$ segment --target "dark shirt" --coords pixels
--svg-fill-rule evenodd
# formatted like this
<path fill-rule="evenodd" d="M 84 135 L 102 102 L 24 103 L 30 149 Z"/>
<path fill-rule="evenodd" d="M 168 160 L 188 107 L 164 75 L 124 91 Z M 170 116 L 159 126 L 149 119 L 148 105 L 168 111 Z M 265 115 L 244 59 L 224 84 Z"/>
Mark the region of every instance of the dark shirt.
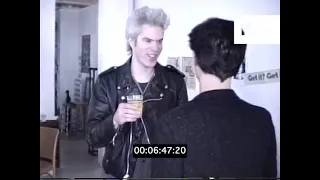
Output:
<path fill-rule="evenodd" d="M 137 159 L 133 176 L 133 178 L 150 178 L 151 174 L 151 159 L 147 158 L 141 158 Z M 139 85 L 142 91 L 144 91 L 148 83 L 139 83 Z M 148 143 L 147 139 L 145 135 L 143 135 L 142 144 L 148 144 Z"/>
<path fill-rule="evenodd" d="M 142 91 L 144 91 L 148 83 L 139 83 L 139 87 L 140 86 Z"/>

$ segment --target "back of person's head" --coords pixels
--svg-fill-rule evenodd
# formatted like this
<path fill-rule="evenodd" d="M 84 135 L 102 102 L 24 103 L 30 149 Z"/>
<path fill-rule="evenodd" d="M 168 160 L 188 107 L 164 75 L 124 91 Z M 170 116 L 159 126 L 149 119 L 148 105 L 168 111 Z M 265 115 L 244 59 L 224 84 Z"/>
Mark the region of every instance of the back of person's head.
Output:
<path fill-rule="evenodd" d="M 131 55 L 132 51 L 132 48 L 129 43 L 129 41 L 137 42 L 136 41 L 138 36 L 142 31 L 143 24 L 144 25 L 148 25 L 161 28 L 164 30 L 166 30 L 170 24 L 170 20 L 168 15 L 165 13 L 163 9 L 159 8 L 152 8 L 145 6 L 132 11 L 134 12 L 128 17 L 126 25 L 126 30 L 127 50 Z"/>
<path fill-rule="evenodd" d="M 231 77 L 237 74 L 241 64 L 244 60 L 246 49 L 246 44 L 234 44 L 234 23 L 233 21 L 217 18 L 210 18 L 205 21 L 194 27 L 189 35 L 190 41 L 189 39 L 190 47 L 194 53 L 195 59 L 195 64 L 200 68 L 203 73 L 215 75 L 222 82 Z"/>

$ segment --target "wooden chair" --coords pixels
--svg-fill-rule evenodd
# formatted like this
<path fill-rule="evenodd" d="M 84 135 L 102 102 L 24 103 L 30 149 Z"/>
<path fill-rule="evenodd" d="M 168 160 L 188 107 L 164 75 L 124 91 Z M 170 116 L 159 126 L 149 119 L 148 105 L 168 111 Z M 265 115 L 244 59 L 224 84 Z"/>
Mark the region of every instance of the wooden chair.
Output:
<path fill-rule="evenodd" d="M 51 177 L 55 177 L 56 173 L 56 159 L 57 143 L 59 135 L 59 130 L 54 128 L 44 127 L 40 127 L 40 176 L 43 175 L 47 174 L 53 176 Z M 52 174 L 50 174 L 50 171 L 52 171 Z"/>

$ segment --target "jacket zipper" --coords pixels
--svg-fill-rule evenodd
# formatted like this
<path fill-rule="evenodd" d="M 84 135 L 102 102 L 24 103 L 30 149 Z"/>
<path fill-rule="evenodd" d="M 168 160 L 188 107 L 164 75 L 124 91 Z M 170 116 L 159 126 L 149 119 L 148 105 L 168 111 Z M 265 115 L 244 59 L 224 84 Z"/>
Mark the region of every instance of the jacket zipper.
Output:
<path fill-rule="evenodd" d="M 150 83 L 154 76 L 154 74 L 146 86 L 144 92 L 142 90 L 137 82 L 135 80 L 136 85 L 137 85 L 140 92 L 143 97 L 144 93 L 147 89 Z M 143 125 L 145 133 L 148 143 L 149 144 L 150 144 L 150 140 L 148 134 L 144 121 L 142 117 L 141 116 L 141 121 Z"/>
<path fill-rule="evenodd" d="M 130 130 L 129 145 L 129 149 L 127 155 L 127 164 L 126 173 L 123 178 L 124 179 L 126 179 L 130 177 L 129 174 L 129 167 L 130 153 L 132 141 L 132 123 L 130 123 Z M 150 142 L 147 132 L 143 119 L 141 118 L 144 128 L 148 143 L 150 144 Z M 157 101 L 162 99 L 163 98 L 160 98 L 156 99 L 150 99 L 143 101 L 143 103 L 153 101 Z M 114 143 L 115 137 L 117 134 L 116 132 L 115 136 L 114 136 L 112 141 L 113 145 L 115 145 Z"/>
<path fill-rule="evenodd" d="M 129 167 L 130 153 L 132 141 L 132 123 L 130 123 L 130 133 L 129 142 L 129 146 L 127 156 L 127 166 L 126 173 L 123 178 L 125 178 L 123 179 L 129 178 L 130 174 L 129 176 Z"/>
<path fill-rule="evenodd" d="M 129 163 L 130 157 L 130 152 L 132 144 L 132 123 L 130 123 L 130 134 L 129 143 L 129 147 L 127 155 L 127 164 L 126 173 L 123 178 L 125 179 L 130 177 L 129 173 L 130 161 Z M 148 134 L 146 130 L 145 124 L 142 117 L 141 116 L 141 120 L 145 131 L 145 134 L 147 138 L 148 143 L 150 144 L 150 142 Z M 142 96 L 143 96 L 144 93 L 142 91 L 138 83 L 134 80 Z M 145 90 L 147 89 L 150 83 L 154 76 L 154 74 L 148 83 L 145 88 Z"/>
<path fill-rule="evenodd" d="M 148 143 L 149 144 L 151 144 L 150 141 L 146 127 L 144 121 L 142 117 L 141 116 L 141 120 L 144 127 L 145 133 Z M 150 99 L 143 101 L 143 103 L 153 101 L 158 101 L 162 99 L 163 98 L 160 98 L 156 99 Z"/>

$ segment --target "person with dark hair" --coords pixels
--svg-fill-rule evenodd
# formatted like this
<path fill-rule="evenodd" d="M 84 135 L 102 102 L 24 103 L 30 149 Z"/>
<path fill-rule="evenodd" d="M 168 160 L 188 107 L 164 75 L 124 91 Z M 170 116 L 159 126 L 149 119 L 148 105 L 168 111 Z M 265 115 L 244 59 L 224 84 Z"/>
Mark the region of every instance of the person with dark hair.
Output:
<path fill-rule="evenodd" d="M 193 28 L 189 36 L 190 47 L 194 54 L 195 60 L 195 72 L 200 84 L 200 94 L 190 101 L 170 111 L 163 116 L 160 121 L 157 121 L 159 130 L 156 134 L 154 143 L 159 144 L 187 144 L 187 158 L 154 158 L 152 161 L 152 177 L 159 178 L 200 177 L 258 178 L 267 177 L 277 177 L 276 150 L 276 143 L 274 127 L 270 113 L 266 109 L 250 104 L 239 97 L 231 87 L 231 79 L 238 71 L 240 66 L 244 59 L 246 51 L 246 44 L 234 44 L 234 22 L 228 20 L 217 18 L 210 18 Z"/>

